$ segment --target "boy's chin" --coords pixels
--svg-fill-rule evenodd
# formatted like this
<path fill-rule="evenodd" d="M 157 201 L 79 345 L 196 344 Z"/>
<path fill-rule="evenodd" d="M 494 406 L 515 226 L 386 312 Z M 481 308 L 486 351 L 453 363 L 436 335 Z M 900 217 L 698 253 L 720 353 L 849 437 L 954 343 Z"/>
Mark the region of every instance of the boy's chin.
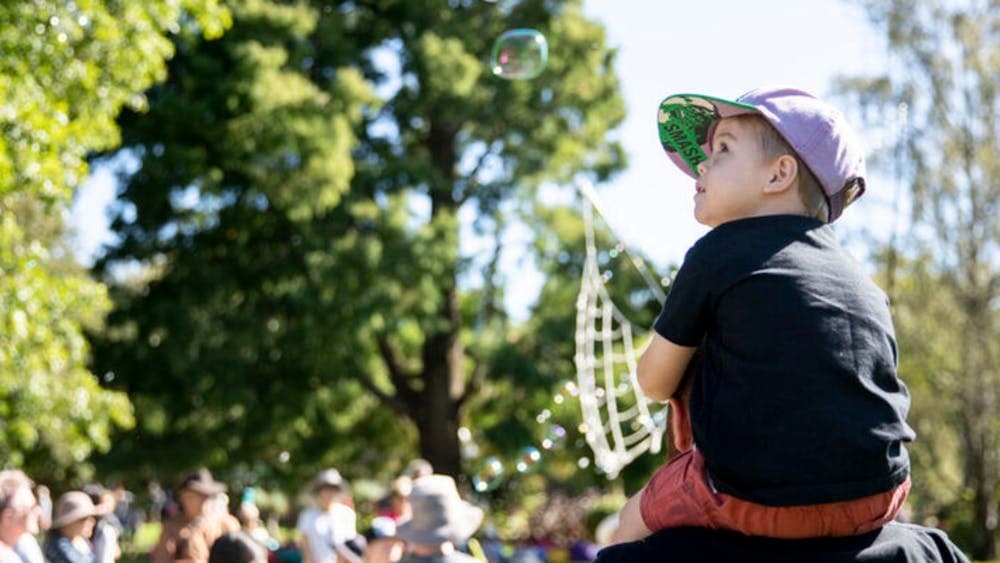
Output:
<path fill-rule="evenodd" d="M 713 221 L 703 213 L 700 213 L 697 207 L 694 212 L 694 217 L 697 222 L 705 226 L 710 228 L 714 228 L 717 224 L 717 222 Z"/>

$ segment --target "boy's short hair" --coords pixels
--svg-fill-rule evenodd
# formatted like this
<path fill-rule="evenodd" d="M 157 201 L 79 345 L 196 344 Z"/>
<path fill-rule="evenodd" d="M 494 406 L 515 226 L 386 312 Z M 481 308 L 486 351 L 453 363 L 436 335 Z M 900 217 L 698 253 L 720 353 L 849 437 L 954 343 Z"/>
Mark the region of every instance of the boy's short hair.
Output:
<path fill-rule="evenodd" d="M 762 156 L 766 159 L 772 160 L 784 155 L 792 156 L 796 160 L 798 171 L 796 185 L 797 192 L 810 217 L 825 222 L 829 221 L 829 205 L 827 199 L 819 182 L 807 165 L 794 149 L 767 120 L 757 114 L 742 114 L 732 118 L 750 127 L 756 134 Z"/>
<path fill-rule="evenodd" d="M 697 168 L 711 150 L 710 142 L 714 129 L 720 120 L 741 115 L 758 115 L 774 128 L 804 166 L 815 178 L 828 203 L 828 222 L 836 220 L 847 206 L 865 192 L 865 167 L 863 147 L 841 113 L 807 92 L 793 88 L 755 89 L 735 100 L 727 100 L 701 94 L 678 94 L 669 96 L 661 102 L 657 119 L 661 143 L 671 160 L 688 175 L 698 178 Z"/>

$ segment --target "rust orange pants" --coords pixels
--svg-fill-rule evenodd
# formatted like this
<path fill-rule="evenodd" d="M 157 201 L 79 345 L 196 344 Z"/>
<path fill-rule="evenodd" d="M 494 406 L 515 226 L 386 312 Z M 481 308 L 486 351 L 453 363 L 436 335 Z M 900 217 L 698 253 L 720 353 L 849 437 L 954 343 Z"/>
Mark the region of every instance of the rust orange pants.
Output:
<path fill-rule="evenodd" d="M 687 526 L 733 530 L 748 535 L 781 538 L 798 538 L 857 535 L 873 530 L 894 519 L 901 509 L 910 489 L 910 478 L 890 491 L 854 500 L 814 505 L 779 507 L 755 504 L 721 493 L 714 492 L 709 485 L 703 456 L 693 448 L 685 402 L 674 398 L 671 402 L 671 433 L 675 447 L 682 452 L 660 468 L 643 490 L 640 503 L 642 519 L 650 530 Z"/>

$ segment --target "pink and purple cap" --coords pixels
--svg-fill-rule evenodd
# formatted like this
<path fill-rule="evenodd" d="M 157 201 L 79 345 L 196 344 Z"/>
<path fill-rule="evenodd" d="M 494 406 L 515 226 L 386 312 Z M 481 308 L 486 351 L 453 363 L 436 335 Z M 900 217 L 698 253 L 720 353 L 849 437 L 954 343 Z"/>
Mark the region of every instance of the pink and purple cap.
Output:
<path fill-rule="evenodd" d="M 841 113 L 805 91 L 791 88 L 756 89 L 733 101 L 697 94 L 678 94 L 669 96 L 661 102 L 658 115 L 658 127 L 661 143 L 674 164 L 687 174 L 696 178 L 698 164 L 707 159 L 715 126 L 721 119 L 751 113 L 758 114 L 774 127 L 796 152 L 820 183 L 830 205 L 830 223 L 840 216 L 844 208 L 865 192 L 865 169 L 863 148 Z"/>

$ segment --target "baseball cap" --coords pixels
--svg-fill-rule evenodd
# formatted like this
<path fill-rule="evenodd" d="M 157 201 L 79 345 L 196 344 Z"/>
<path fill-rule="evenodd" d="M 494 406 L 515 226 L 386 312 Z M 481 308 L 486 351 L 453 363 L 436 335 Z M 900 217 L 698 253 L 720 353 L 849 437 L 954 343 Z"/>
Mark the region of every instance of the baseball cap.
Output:
<path fill-rule="evenodd" d="M 707 159 L 715 126 L 721 119 L 746 114 L 758 114 L 774 127 L 796 152 L 822 186 L 829 204 L 831 222 L 840 216 L 844 208 L 865 192 L 865 168 L 863 147 L 839 111 L 807 92 L 798 89 L 784 87 L 753 90 L 732 101 L 700 94 L 675 94 L 667 97 L 659 104 L 658 129 L 661 143 L 671 160 L 689 176 L 698 177 L 697 165 Z"/>

